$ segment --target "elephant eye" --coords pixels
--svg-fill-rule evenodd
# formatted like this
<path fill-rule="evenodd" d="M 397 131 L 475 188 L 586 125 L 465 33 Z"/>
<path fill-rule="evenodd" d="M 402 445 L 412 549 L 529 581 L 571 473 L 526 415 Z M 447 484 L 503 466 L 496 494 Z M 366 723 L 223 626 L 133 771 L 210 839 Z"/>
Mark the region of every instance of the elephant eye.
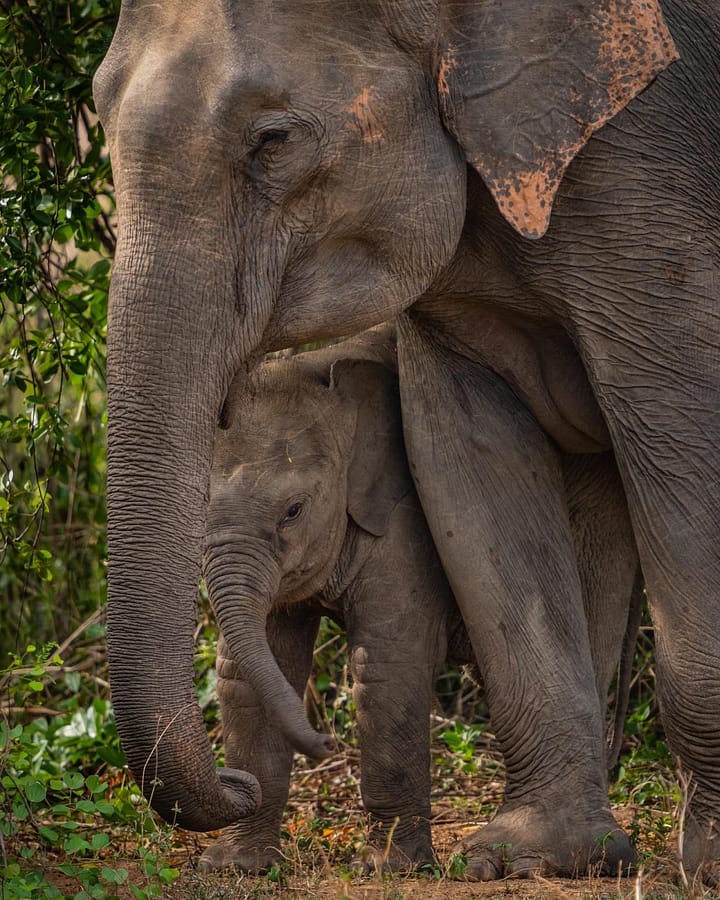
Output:
<path fill-rule="evenodd" d="M 311 177 L 319 164 L 320 136 L 323 132 L 320 121 L 310 116 L 301 117 L 288 110 L 279 110 L 263 116 L 246 134 L 247 171 L 251 178 L 261 184 L 284 191 L 291 182 L 295 184 L 302 178 Z"/>
<path fill-rule="evenodd" d="M 272 147 L 286 142 L 289 136 L 288 132 L 283 130 L 270 130 L 261 134 L 258 140 L 257 145 L 258 149 L 262 149 L 268 147 Z"/>
<path fill-rule="evenodd" d="M 269 161 L 272 157 L 274 153 L 287 143 L 290 135 L 288 131 L 280 129 L 269 129 L 259 134 L 256 138 L 249 157 L 254 161 Z"/>
<path fill-rule="evenodd" d="M 287 160 L 288 155 L 284 151 L 285 145 L 290 146 L 290 133 L 286 129 L 270 128 L 255 135 L 253 139 L 253 145 L 249 152 L 249 159 L 250 171 L 254 177 L 261 179 L 269 173 L 275 170 L 277 166 L 283 164 L 283 160 Z"/>
<path fill-rule="evenodd" d="M 281 527 L 291 524 L 299 519 L 303 513 L 304 507 L 301 502 L 294 502 L 287 510 L 281 519 L 279 523 Z"/>

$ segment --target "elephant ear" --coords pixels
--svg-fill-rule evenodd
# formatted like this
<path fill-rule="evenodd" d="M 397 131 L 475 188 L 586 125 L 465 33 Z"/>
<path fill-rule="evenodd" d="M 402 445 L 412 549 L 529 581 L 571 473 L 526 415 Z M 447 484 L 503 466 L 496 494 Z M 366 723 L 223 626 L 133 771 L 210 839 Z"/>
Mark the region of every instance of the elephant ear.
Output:
<path fill-rule="evenodd" d="M 441 18 L 437 77 L 441 112 L 445 125 L 492 193 L 502 214 L 524 237 L 538 238 L 547 230 L 553 200 L 564 171 L 595 130 L 617 113 L 678 56 L 656 0 L 443 0 Z"/>
<path fill-rule="evenodd" d="M 332 365 L 330 390 L 337 391 L 344 405 L 353 406 L 357 411 L 355 431 L 348 471 L 347 500 L 348 513 L 361 528 L 378 537 L 384 535 L 388 529 L 391 514 L 399 502 L 413 487 L 407 464 L 403 435 L 397 375 L 377 361 L 362 359 L 339 359 Z"/>

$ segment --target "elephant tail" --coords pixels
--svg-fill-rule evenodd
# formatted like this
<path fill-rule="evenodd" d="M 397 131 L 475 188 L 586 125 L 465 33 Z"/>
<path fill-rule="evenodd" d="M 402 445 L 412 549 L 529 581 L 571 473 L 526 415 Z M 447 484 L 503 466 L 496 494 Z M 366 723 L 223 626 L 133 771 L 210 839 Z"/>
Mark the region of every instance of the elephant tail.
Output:
<path fill-rule="evenodd" d="M 630 600 L 626 630 L 624 635 L 617 680 L 614 716 L 612 724 L 608 730 L 606 760 L 608 770 L 612 771 L 617 766 L 622 746 L 625 721 L 628 709 L 634 654 L 642 616 L 644 588 L 644 581 L 642 572 L 638 566 Z"/>

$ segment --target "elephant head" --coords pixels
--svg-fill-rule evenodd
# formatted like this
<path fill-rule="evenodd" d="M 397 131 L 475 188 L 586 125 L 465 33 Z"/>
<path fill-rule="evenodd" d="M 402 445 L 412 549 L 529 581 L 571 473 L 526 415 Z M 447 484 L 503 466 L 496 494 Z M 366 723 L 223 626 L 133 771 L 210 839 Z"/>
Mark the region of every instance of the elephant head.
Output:
<path fill-rule="evenodd" d="M 267 644 L 266 619 L 271 609 L 302 601 L 342 584 L 354 562 L 354 551 L 342 552 L 348 538 L 348 516 L 363 530 L 377 537 L 385 534 L 393 508 L 413 486 L 405 461 L 396 373 L 377 360 L 350 356 L 359 344 L 352 342 L 334 348 L 263 364 L 233 392 L 233 425 L 216 433 L 206 531 L 205 576 L 211 601 L 229 648 L 264 707 L 295 748 L 312 756 L 327 755 L 330 741 L 313 730 L 305 718 L 301 700 L 281 672 Z"/>
<path fill-rule="evenodd" d="M 530 237 L 543 232 L 561 173 L 589 135 L 651 80 L 671 57 L 671 45 L 655 3 L 608 0 L 485 3 L 390 0 L 325 5 L 306 0 L 229 3 L 212 0 L 124 0 L 112 47 L 95 77 L 95 96 L 113 162 L 119 226 L 108 321 L 109 448 L 108 459 L 109 586 L 108 636 L 113 697 L 119 732 L 129 763 L 162 816 L 199 830 L 224 826 L 254 808 L 253 780 L 226 771 L 218 778 L 194 691 L 192 662 L 194 622 L 213 436 L 233 375 L 252 367 L 264 351 L 358 331 L 389 318 L 412 303 L 451 260 L 465 220 L 466 164 L 477 167 L 511 224 Z"/>

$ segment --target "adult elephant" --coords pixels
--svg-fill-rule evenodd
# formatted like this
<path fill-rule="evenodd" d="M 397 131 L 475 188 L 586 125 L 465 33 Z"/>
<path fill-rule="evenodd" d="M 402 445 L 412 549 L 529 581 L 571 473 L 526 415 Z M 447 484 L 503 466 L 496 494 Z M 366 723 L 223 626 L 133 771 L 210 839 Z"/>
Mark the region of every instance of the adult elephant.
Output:
<path fill-rule="evenodd" d="M 694 780 L 683 847 L 688 869 L 720 858 L 720 638 L 712 628 L 720 613 L 718 558 L 720 399 L 718 284 L 719 17 L 713 0 L 663 0 L 662 9 L 683 60 L 665 71 L 676 53 L 655 0 L 456 2 L 228 3 L 217 0 L 134 0 L 124 3 L 115 39 L 96 78 L 96 99 L 113 158 L 120 226 L 109 319 L 110 664 L 118 727 L 130 764 L 161 814 L 196 829 L 217 828 L 249 812 L 258 800 L 254 780 L 236 772 L 216 773 L 192 686 L 192 635 L 212 437 L 233 375 L 268 350 L 363 329 L 402 312 L 400 356 L 403 413 L 416 485 L 484 673 L 492 716 L 509 769 L 506 802 L 492 825 L 468 843 L 469 873 L 488 879 L 506 871 L 571 871 L 585 863 L 610 833 L 610 860 L 628 858 L 608 807 L 603 770 L 600 714 L 565 510 L 544 500 L 558 485 L 550 442 L 578 453 L 612 445 L 622 474 L 656 625 L 659 687 L 668 738 Z M 264 693 L 276 690 L 263 662 L 264 634 L 235 651 Z M 319 756 L 329 749 L 297 716 L 285 725 L 297 748 Z M 500 533 L 514 560 L 478 539 Z"/>

